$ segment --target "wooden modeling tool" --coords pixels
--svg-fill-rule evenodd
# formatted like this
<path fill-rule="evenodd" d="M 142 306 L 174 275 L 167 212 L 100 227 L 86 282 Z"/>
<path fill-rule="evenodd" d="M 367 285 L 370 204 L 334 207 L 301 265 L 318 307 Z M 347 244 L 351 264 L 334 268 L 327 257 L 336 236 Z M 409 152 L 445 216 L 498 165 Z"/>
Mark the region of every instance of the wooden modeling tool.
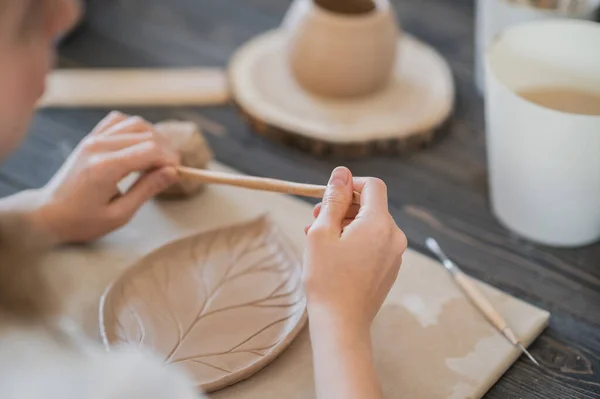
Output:
<path fill-rule="evenodd" d="M 129 68 L 125 69 L 112 68 L 110 69 L 63 69 L 52 71 L 47 80 L 47 89 L 45 94 L 37 105 L 39 108 L 54 107 L 81 107 L 154 106 L 177 106 L 186 105 L 191 106 L 220 105 L 229 101 L 229 90 L 225 71 L 217 68 L 176 68 L 162 69 L 158 68 L 146 69 Z"/>
<path fill-rule="evenodd" d="M 292 182 L 274 179 L 232 174 L 207 170 L 184 167 L 178 167 L 179 174 L 190 176 L 200 180 L 204 183 L 211 184 L 223 184 L 251 189 L 275 192 L 288 194 L 308 197 L 321 198 L 325 195 L 326 186 Z M 353 204 L 360 204 L 360 193 L 355 191 L 353 194 Z"/>
<path fill-rule="evenodd" d="M 467 296 L 486 318 L 490 322 L 516 347 L 518 347 L 536 366 L 541 366 L 530 353 L 526 349 L 497 310 L 493 306 L 480 290 L 476 286 L 473 282 L 458 266 L 447 257 L 435 239 L 429 237 L 426 241 L 426 245 L 431 252 L 435 254 L 443 265 L 448 271 Z"/>

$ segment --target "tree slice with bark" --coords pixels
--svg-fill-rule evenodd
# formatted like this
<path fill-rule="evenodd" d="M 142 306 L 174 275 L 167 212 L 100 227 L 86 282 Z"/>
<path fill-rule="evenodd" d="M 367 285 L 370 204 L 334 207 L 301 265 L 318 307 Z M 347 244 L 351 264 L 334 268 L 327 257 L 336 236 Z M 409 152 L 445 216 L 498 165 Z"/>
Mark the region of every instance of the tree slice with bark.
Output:
<path fill-rule="evenodd" d="M 453 110 L 455 98 L 455 88 L 452 73 L 446 61 L 430 46 L 407 34 L 398 40 L 398 57 L 394 77 L 385 88 L 373 95 L 358 98 L 334 99 L 318 97 L 302 89 L 292 76 L 286 59 L 287 35 L 284 30 L 274 30 L 258 36 L 239 49 L 232 58 L 229 68 L 229 77 L 233 100 L 250 127 L 258 134 L 270 140 L 297 148 L 317 156 L 336 156 L 346 158 L 362 157 L 374 154 L 405 154 L 426 147 L 444 131 Z"/>

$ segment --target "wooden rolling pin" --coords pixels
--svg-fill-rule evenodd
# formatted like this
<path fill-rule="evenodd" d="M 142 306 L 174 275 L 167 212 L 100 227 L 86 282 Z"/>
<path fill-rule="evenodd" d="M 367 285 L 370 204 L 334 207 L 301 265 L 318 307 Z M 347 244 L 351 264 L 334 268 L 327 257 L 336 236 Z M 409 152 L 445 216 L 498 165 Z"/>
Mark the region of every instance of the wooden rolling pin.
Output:
<path fill-rule="evenodd" d="M 139 69 L 135 68 L 123 69 L 112 69 L 62 69 L 53 71 L 48 77 L 46 92 L 37 105 L 39 108 L 52 107 L 109 107 L 194 105 L 199 106 L 225 104 L 229 99 L 229 90 L 225 71 L 217 68 L 199 68 Z"/>
<path fill-rule="evenodd" d="M 327 186 L 291 182 L 274 179 L 232 174 L 207 170 L 184 167 L 178 167 L 179 173 L 199 179 L 203 182 L 209 184 L 222 184 L 252 189 L 282 193 L 308 197 L 323 198 Z M 353 204 L 360 204 L 360 193 L 354 191 L 353 196 Z"/>

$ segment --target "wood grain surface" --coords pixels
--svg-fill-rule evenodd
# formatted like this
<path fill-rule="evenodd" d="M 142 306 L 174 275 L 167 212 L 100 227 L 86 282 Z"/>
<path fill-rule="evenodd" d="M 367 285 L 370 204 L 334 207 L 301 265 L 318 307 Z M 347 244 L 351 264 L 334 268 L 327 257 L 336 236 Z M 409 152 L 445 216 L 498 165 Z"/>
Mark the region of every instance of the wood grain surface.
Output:
<path fill-rule="evenodd" d="M 473 85 L 473 25 L 474 9 L 472 0 L 395 0 L 398 17 L 406 31 L 435 46 L 449 61 L 456 79 L 458 95 L 456 112 L 447 135 L 433 146 L 410 157 L 378 157 L 345 163 L 358 175 L 371 175 L 384 179 L 388 185 L 391 212 L 406 233 L 413 248 L 425 252 L 424 239 L 432 234 L 456 262 L 469 274 L 552 312 L 549 329 L 531 346 L 531 351 L 544 367 L 538 368 L 523 358 L 489 391 L 485 398 L 588 399 L 600 397 L 600 245 L 571 250 L 560 250 L 533 245 L 512 235 L 493 218 L 488 207 L 482 102 Z M 61 64 L 65 67 L 108 67 L 225 66 L 231 53 L 240 45 L 258 33 L 278 26 L 290 2 L 281 0 L 91 0 L 88 22 L 61 48 Z M 184 107 L 128 109 L 122 111 L 139 114 L 154 122 L 174 118 L 193 120 L 203 128 L 218 160 L 248 174 L 318 184 L 325 183 L 330 172 L 337 164 L 336 159 L 315 159 L 301 152 L 271 143 L 251 133 L 232 106 L 209 108 L 188 108 Z M 0 168 L 0 195 L 43 185 L 57 169 L 77 143 L 109 110 L 105 109 L 45 110 L 36 115 L 28 141 Z"/>

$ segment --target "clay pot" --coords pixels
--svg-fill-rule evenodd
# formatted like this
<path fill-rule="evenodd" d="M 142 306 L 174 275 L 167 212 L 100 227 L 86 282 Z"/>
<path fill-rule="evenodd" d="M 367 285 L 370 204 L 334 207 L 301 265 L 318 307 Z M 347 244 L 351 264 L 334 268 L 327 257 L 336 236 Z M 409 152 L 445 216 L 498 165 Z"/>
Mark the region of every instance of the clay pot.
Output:
<path fill-rule="evenodd" d="M 298 0 L 292 6 L 284 21 L 284 26 L 289 32 L 289 49 L 288 60 L 293 76 L 305 90 L 324 97 L 351 97 L 368 95 L 381 89 L 390 79 L 396 59 L 396 51 L 400 29 L 391 5 L 388 0 L 376 0 L 372 10 L 362 13 L 345 13 L 324 8 L 320 3 L 309 0 Z"/>

